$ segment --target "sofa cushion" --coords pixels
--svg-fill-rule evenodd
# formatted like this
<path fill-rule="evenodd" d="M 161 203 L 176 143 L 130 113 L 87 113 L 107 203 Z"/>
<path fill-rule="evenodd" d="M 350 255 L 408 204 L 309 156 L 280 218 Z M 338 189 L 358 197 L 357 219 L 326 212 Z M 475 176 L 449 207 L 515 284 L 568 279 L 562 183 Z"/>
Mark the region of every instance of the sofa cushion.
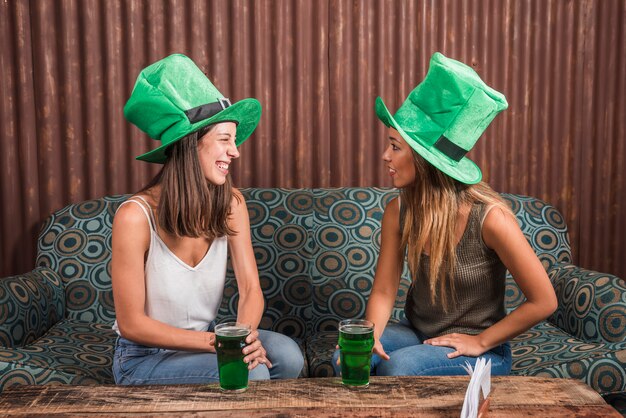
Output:
<path fill-rule="evenodd" d="M 58 323 L 53 327 L 42 337 L 30 344 L 18 349 L 8 348 L 0 348 L 0 390 L 9 386 L 21 384 L 45 384 L 54 382 L 72 384 L 113 384 L 113 378 L 111 369 L 115 341 L 117 336 L 109 325 L 66 319 Z"/>
<path fill-rule="evenodd" d="M 305 343 L 306 347 L 306 353 L 309 369 L 309 375 L 312 377 L 331 377 L 335 375 L 331 362 L 332 356 L 336 348 L 338 341 L 338 331 L 321 331 L 307 338 Z"/>
<path fill-rule="evenodd" d="M 68 206 L 52 214 L 42 227 L 38 241 L 38 253 L 36 265 L 49 268 L 57 272 L 63 281 L 66 295 L 66 317 L 83 321 L 112 324 L 115 318 L 110 273 L 111 245 L 111 230 L 113 217 L 120 203 L 126 200 L 130 195 L 110 196 L 99 199 L 86 201 Z"/>
<path fill-rule="evenodd" d="M 65 307 L 65 299 L 63 285 L 58 275 L 53 271 L 43 266 L 23 275 L 1 278 L 0 283 L 0 342 L 1 347 L 18 347 L 32 343 L 46 332 L 56 323 L 64 317 Z"/>
<path fill-rule="evenodd" d="M 618 343 L 594 343 L 586 342 L 571 336 L 552 324 L 544 321 L 518 336 L 511 342 L 513 357 L 512 374 L 549 377 L 576 378 L 582 380 L 602 394 L 623 392 L 626 388 L 626 342 Z"/>
<path fill-rule="evenodd" d="M 598 343 L 588 343 L 574 338 L 548 322 L 542 322 L 516 338 L 511 343 L 512 347 L 513 361 L 511 374 L 553 377 L 569 377 L 583 380 L 602 394 L 623 392 L 626 388 L 626 342 L 619 345 Z M 336 331 L 326 331 L 318 333 L 306 339 L 306 351 L 309 362 L 310 374 L 314 377 L 334 376 L 334 370 L 330 362 L 337 343 L 338 335 Z"/>

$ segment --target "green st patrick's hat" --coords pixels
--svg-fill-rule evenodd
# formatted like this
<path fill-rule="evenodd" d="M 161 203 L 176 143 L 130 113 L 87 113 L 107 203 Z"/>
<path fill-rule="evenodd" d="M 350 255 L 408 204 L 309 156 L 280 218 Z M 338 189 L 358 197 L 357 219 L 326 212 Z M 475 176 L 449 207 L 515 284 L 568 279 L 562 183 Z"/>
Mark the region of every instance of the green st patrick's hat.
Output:
<path fill-rule="evenodd" d="M 131 95 L 124 108 L 124 117 L 154 139 L 161 142 L 161 146 L 135 158 L 148 162 L 161 163 L 166 162 L 166 149 L 180 139 L 206 126 L 221 122 L 231 121 L 237 124 L 236 143 L 237 147 L 248 138 L 257 126 L 261 115 L 261 105 L 256 99 L 248 98 L 232 104 L 229 99 L 224 97 L 191 59 L 181 54 L 174 54 L 154 63 L 142 70 L 138 77 Z"/>
<path fill-rule="evenodd" d="M 480 168 L 465 156 L 498 113 L 507 108 L 508 104 L 504 95 L 486 85 L 472 68 L 463 63 L 446 57 L 437 51 L 431 58 L 429 70 L 424 80 L 412 92 L 393 116 L 379 96 L 376 100 L 375 110 L 378 117 L 386 126 L 395 128 L 403 138 L 417 153 L 442 172 L 463 183 L 474 184 L 481 181 L 482 175 Z"/>

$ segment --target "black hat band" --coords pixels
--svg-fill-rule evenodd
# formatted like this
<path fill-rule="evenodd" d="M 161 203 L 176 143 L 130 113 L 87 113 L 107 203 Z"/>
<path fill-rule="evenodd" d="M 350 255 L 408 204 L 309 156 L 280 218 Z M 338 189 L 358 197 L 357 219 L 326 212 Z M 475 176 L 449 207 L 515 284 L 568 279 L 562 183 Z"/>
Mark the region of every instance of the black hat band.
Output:
<path fill-rule="evenodd" d="M 185 114 L 191 123 L 196 123 L 209 118 L 220 112 L 230 106 L 231 106 L 231 101 L 227 98 L 222 98 L 215 102 L 202 105 L 196 107 L 185 111 Z"/>
<path fill-rule="evenodd" d="M 468 151 L 460 147 L 451 141 L 442 134 L 439 139 L 433 144 L 434 147 L 445 155 L 457 162 L 458 162 L 466 155 Z"/>

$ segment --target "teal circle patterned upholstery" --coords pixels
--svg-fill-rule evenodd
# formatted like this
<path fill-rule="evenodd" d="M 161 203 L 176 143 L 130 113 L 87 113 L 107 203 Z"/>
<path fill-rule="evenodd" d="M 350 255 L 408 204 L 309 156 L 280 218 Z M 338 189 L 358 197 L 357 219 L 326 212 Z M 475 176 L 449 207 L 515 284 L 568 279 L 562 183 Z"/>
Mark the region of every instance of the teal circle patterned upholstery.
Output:
<path fill-rule="evenodd" d="M 574 378 L 582 380 L 601 394 L 606 397 L 613 395 L 622 394 L 626 391 L 626 341 L 613 343 L 601 342 L 591 342 L 573 337 L 551 323 L 544 321 L 517 337 L 511 342 L 513 358 L 512 374 L 546 377 L 569 378 Z"/>
<path fill-rule="evenodd" d="M 501 195 L 510 206 L 517 219 L 519 225 L 526 238 L 540 260 L 545 269 L 549 270 L 555 263 L 571 263 L 572 258 L 569 237 L 563 216 L 552 206 L 536 198 L 513 194 L 502 193 Z M 507 273 L 506 296 L 505 294 L 506 306 L 509 311 L 520 305 L 525 299 L 519 288 L 512 279 L 511 275 Z"/>
<path fill-rule="evenodd" d="M 306 356 L 309 363 L 309 371 L 311 376 L 318 377 L 331 377 L 335 376 L 334 369 L 330 363 L 338 342 L 338 334 L 336 330 L 334 331 L 320 331 L 308 337 L 306 343 Z"/>
<path fill-rule="evenodd" d="M 21 276 L 8 277 L 0 280 L 0 347 L 21 347 L 30 344 L 39 338 L 65 316 L 65 296 L 61 280 L 55 272 L 43 266 Z"/>
<path fill-rule="evenodd" d="M 367 299 L 370 293 L 380 245 L 380 230 L 384 209 L 388 202 L 399 194 L 395 189 L 385 188 L 340 188 L 336 189 L 317 189 L 313 191 L 316 204 L 313 216 L 313 234 L 314 252 L 311 276 L 314 292 L 312 310 L 313 332 L 328 331 L 336 331 L 338 321 L 347 318 L 359 318 L 364 316 Z M 398 320 L 403 316 L 404 298 L 410 282 L 406 265 L 401 280 L 401 290 L 396 301 L 393 313 L 393 320 Z"/>
<path fill-rule="evenodd" d="M 554 207 L 536 198 L 519 195 L 503 193 L 502 197 L 511 207 L 518 221 L 519 226 L 547 271 L 555 262 L 571 262 L 571 247 L 564 218 Z"/>
<path fill-rule="evenodd" d="M 100 199 L 86 201 L 68 206 L 54 213 L 47 219 L 40 232 L 36 265 L 40 267 L 47 267 L 60 275 L 64 285 L 66 297 L 66 318 L 109 324 L 113 324 L 115 318 L 110 275 L 111 241 L 111 230 L 113 218 L 118 206 L 130 195 L 106 196 Z"/>
<path fill-rule="evenodd" d="M 103 198 L 70 205 L 50 215 L 41 228 L 38 243 L 37 268 L 26 275 L 1 279 L 0 284 L 0 311 L 6 310 L 7 318 L 0 326 L 0 389 L 17 384 L 48 384 L 52 383 L 83 384 L 113 383 L 111 370 L 114 345 L 116 334 L 110 329 L 115 317 L 110 275 L 111 239 L 112 220 L 117 207 L 130 196 L 109 196 Z M 23 293 L 25 303 L 20 307 Z"/>
<path fill-rule="evenodd" d="M 110 384 L 114 383 L 111 369 L 116 335 L 109 325 L 66 319 L 57 323 L 42 337 L 18 349 L 5 347 L 0 347 L 0 389 L 21 384 L 49 384 L 53 383 L 76 384 Z"/>
<path fill-rule="evenodd" d="M 624 297 L 626 290 L 626 283 L 618 277 L 608 274 L 586 270 L 566 263 L 561 263 L 553 266 L 549 273 L 550 278 L 554 286 L 559 302 L 558 309 L 549 320 L 568 333 L 585 341 L 615 343 L 623 343 L 626 339 L 626 301 Z"/>
<path fill-rule="evenodd" d="M 397 195 L 397 190 L 388 188 L 287 189 L 241 189 L 247 203 L 254 253 L 266 304 L 260 327 L 283 333 L 295 339 L 306 354 L 304 376 L 332 376 L 331 357 L 337 342 L 338 320 L 363 316 L 371 289 L 380 246 L 382 216 L 386 204 Z M 128 196 L 109 196 L 71 205 L 52 214 L 42 227 L 38 243 L 37 268 L 28 274 L 0 279 L 0 318 L 6 318 L 0 325 L 0 388 L 18 384 L 82 384 L 113 383 L 111 368 L 115 334 L 110 328 L 115 316 L 110 276 L 111 228 L 114 212 Z M 572 258 L 565 220 L 555 208 L 536 198 L 503 193 L 513 210 L 524 234 L 546 269 L 557 293 L 559 307 L 551 317 L 512 340 L 513 374 L 577 378 L 586 382 L 626 415 L 626 282 L 612 275 L 590 271 L 571 265 Z M 239 296 L 231 265 L 217 321 L 235 318 Z M 405 264 L 391 321 L 401 320 L 410 278 Z M 506 304 L 509 311 L 523 302 L 523 295 L 509 274 L 507 279 Z"/>
<path fill-rule="evenodd" d="M 346 318 L 360 318 L 364 316 L 367 300 L 371 291 L 380 245 L 380 234 L 383 211 L 388 202 L 398 195 L 397 189 L 388 188 L 340 188 L 336 189 L 313 189 L 314 203 L 312 240 L 314 245 L 311 269 L 311 278 L 313 286 L 312 311 L 312 321 L 313 333 L 308 336 L 306 346 L 311 376 L 332 376 L 334 372 L 330 364 L 330 359 L 337 343 L 337 322 Z M 400 287 L 390 321 L 397 321 L 403 317 L 404 302 L 410 283 L 408 269 L 405 264 L 402 275 Z"/>
<path fill-rule="evenodd" d="M 309 267 L 311 258 L 310 237 L 313 204 L 312 193 L 306 189 L 244 189 L 240 189 L 245 198 L 250 218 L 251 236 L 261 284 L 265 299 L 266 305 L 259 327 L 282 333 L 300 341 L 311 331 L 310 319 L 312 290 Z M 218 321 L 232 320 L 236 318 L 238 298 L 237 286 L 232 267 L 229 262 L 223 300 L 218 316 Z"/>

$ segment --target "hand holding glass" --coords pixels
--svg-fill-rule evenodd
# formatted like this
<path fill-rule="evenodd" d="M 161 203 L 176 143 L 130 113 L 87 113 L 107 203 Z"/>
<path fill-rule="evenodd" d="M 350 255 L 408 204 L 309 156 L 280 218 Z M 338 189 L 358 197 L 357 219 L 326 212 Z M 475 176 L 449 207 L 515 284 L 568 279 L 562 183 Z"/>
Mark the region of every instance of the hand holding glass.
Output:
<path fill-rule="evenodd" d="M 248 386 L 248 365 L 243 361 L 244 357 L 242 350 L 246 345 L 245 339 L 251 333 L 251 326 L 233 322 L 227 322 L 215 326 L 217 361 L 218 359 L 219 381 L 222 390 L 231 391 L 245 391 Z"/>
<path fill-rule="evenodd" d="M 373 333 L 374 329 L 374 325 L 371 321 L 350 319 L 339 322 L 339 339 L 338 343 L 340 351 L 340 360 L 342 376 L 342 384 L 349 386 L 354 386 L 367 387 L 369 383 L 370 368 L 372 352 L 374 341 Z"/>

